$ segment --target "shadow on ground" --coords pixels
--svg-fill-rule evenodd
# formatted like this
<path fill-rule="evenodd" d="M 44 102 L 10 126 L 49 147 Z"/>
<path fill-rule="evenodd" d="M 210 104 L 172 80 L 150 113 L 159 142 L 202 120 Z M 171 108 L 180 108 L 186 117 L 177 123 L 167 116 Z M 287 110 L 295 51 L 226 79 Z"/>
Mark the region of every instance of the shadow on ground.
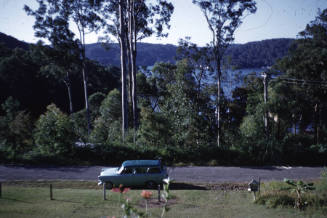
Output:
<path fill-rule="evenodd" d="M 185 183 L 175 182 L 171 184 L 170 185 L 170 190 L 208 190 L 208 188 L 206 186 L 202 185 L 189 184 Z"/>

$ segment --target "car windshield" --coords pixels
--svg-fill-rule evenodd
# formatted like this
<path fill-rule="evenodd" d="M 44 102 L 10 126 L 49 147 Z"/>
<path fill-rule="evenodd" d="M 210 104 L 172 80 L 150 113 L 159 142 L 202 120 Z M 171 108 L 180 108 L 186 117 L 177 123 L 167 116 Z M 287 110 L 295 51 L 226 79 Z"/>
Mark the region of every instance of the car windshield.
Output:
<path fill-rule="evenodd" d="M 123 170 L 125 168 L 122 166 L 118 168 L 117 169 L 117 170 L 120 175 Z"/>

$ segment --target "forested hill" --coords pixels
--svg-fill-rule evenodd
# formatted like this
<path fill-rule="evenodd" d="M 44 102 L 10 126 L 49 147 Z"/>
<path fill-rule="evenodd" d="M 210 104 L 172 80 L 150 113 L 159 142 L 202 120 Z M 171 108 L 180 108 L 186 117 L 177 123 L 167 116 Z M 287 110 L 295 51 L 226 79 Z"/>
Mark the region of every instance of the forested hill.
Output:
<path fill-rule="evenodd" d="M 174 58 L 176 54 L 177 47 L 173 45 L 169 44 L 160 44 L 142 43 L 138 43 L 137 52 L 137 65 L 142 66 L 151 66 L 155 64 L 153 63 L 160 62 L 174 62 Z M 96 60 L 104 65 L 111 65 L 120 66 L 120 51 L 118 43 L 113 43 L 109 45 L 109 49 L 107 51 L 99 42 L 94 44 L 88 44 L 86 47 L 86 56 L 91 59 Z"/>
<path fill-rule="evenodd" d="M 25 49 L 28 49 L 29 45 L 28 43 L 21 41 L 13 37 L 0 32 L 0 43 L 4 44 L 7 48 L 13 49 L 17 47 Z"/>
<path fill-rule="evenodd" d="M 255 68 L 265 66 L 271 66 L 277 59 L 286 55 L 290 46 L 294 39 L 282 38 L 284 39 L 270 39 L 261 41 L 251 42 L 244 44 L 233 44 L 227 51 L 225 55 L 231 57 L 231 65 L 238 68 Z M 138 47 L 137 64 L 141 66 L 151 66 L 158 62 L 170 62 L 174 64 L 177 46 L 168 44 L 161 44 L 139 43 Z M 104 65 L 111 65 L 120 66 L 120 52 L 118 44 L 109 44 L 109 50 L 107 50 L 99 43 L 94 44 L 88 44 L 86 47 L 86 56 L 89 58 L 97 61 Z M 0 33 L 0 43 L 4 43 L 7 47 L 12 48 L 18 47 L 26 49 L 28 48 L 28 43 L 20 41 L 10 36 Z"/>
<path fill-rule="evenodd" d="M 231 60 L 233 66 L 240 68 L 254 68 L 266 66 L 272 66 L 276 60 L 283 57 L 287 54 L 289 49 L 291 45 L 294 41 L 294 39 L 286 38 L 282 38 L 278 39 L 271 39 L 260 41 L 251 42 L 244 44 L 236 44 L 231 46 L 227 51 L 225 55 L 230 56 Z"/>
<path fill-rule="evenodd" d="M 286 55 L 290 46 L 294 39 L 289 39 L 272 39 L 247 43 L 245 44 L 234 44 L 227 50 L 226 55 L 231 57 L 231 65 L 240 68 L 254 68 L 273 65 L 276 60 Z M 139 43 L 138 47 L 137 64 L 141 66 L 152 66 L 156 62 L 169 62 L 174 63 L 175 61 L 176 51 L 177 47 L 170 44 L 162 45 L 164 44 L 159 44 Z M 120 62 L 120 52 L 118 44 L 110 44 L 109 50 L 105 50 L 99 43 L 86 45 L 86 54 L 88 58 L 96 60 L 105 65 L 114 65 L 119 66 Z"/>

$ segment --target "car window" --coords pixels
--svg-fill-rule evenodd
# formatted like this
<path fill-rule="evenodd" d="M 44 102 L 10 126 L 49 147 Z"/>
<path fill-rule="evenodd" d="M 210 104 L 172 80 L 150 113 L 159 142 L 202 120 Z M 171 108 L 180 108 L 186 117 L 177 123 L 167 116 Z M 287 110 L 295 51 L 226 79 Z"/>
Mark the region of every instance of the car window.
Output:
<path fill-rule="evenodd" d="M 134 172 L 133 168 L 124 168 L 121 174 L 133 174 L 133 170 Z"/>
<path fill-rule="evenodd" d="M 145 174 L 147 172 L 147 168 L 142 167 L 138 167 L 135 169 L 137 174 Z"/>
<path fill-rule="evenodd" d="M 153 168 L 148 168 L 147 172 L 151 174 L 160 173 L 161 172 L 159 167 L 151 167 Z"/>

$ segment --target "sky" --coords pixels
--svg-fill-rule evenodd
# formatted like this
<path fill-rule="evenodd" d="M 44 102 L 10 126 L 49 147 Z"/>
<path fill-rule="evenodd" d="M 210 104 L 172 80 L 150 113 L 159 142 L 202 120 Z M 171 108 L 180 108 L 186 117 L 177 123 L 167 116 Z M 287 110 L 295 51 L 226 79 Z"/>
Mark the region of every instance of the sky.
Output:
<path fill-rule="evenodd" d="M 275 38 L 296 38 L 298 33 L 306 28 L 304 27 L 317 16 L 318 8 L 323 9 L 327 8 L 327 0 L 256 0 L 257 4 L 257 12 L 248 16 L 243 20 L 243 24 L 239 27 L 235 33 L 235 43 L 243 43 Z M 171 18 L 171 27 L 167 38 L 158 39 L 153 37 L 142 40 L 145 42 L 167 44 L 178 44 L 179 39 L 187 37 L 191 37 L 191 41 L 201 46 L 211 41 L 211 34 L 205 19 L 200 9 L 196 5 L 192 4 L 192 0 L 171 0 L 175 7 L 174 13 Z M 34 36 L 33 24 L 34 24 L 34 17 L 27 16 L 23 8 L 25 4 L 36 10 L 38 5 L 35 0 L 0 0 L 0 32 L 10 35 L 20 40 L 27 42 L 36 42 L 40 39 Z M 99 34 L 88 34 L 86 40 L 87 43 L 94 43 L 98 41 Z"/>

